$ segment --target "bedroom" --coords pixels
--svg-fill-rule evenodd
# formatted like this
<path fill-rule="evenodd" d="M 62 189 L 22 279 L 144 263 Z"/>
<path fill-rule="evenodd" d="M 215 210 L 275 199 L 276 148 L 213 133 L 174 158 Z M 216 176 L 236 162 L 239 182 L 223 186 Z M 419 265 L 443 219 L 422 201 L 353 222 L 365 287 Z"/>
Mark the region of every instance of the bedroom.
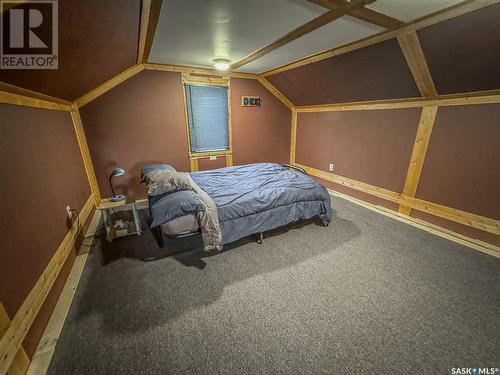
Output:
<path fill-rule="evenodd" d="M 2 192 L 0 267 L 0 374 L 215 373 L 456 373 L 460 370 L 497 373 L 500 366 L 500 125 L 500 5 L 498 0 L 350 0 L 210 0 L 65 0 L 57 1 L 1 1 L 0 99 Z"/>

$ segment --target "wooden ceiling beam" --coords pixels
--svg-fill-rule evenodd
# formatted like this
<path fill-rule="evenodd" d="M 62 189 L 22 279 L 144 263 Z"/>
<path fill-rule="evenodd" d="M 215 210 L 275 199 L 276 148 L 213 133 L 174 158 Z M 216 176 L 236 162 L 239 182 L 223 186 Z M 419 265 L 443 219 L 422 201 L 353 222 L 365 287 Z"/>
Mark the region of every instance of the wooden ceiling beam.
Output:
<path fill-rule="evenodd" d="M 141 42 L 141 36 L 145 40 L 143 41 L 144 45 L 143 47 L 139 44 L 139 49 L 143 48 L 142 54 L 141 59 L 138 63 L 145 63 L 148 61 L 156 31 L 157 25 L 159 20 L 162 3 L 162 0 L 147 0 L 143 2 L 141 12 L 141 29 L 139 43 Z M 145 36 L 143 36 L 143 23 L 147 21 L 147 25 L 148 26 L 144 25 L 145 32 Z M 147 17 L 145 13 L 148 13 Z"/>
<path fill-rule="evenodd" d="M 368 46 L 414 31 L 454 18 L 494 4 L 500 3 L 500 0 L 466 0 L 462 2 L 404 24 L 399 28 L 392 30 L 387 30 L 341 46 L 311 55 L 272 69 L 262 72 L 258 75 L 265 77 L 325 59 L 362 48 Z"/>
<path fill-rule="evenodd" d="M 387 15 L 378 11 L 366 7 L 364 8 L 357 8 L 352 10 L 349 14 L 351 16 L 372 24 L 388 29 L 395 29 L 403 25 L 405 23 L 400 20 Z M 308 0 L 308 1 L 324 7 L 331 10 L 336 10 L 347 4 L 347 1 L 343 0 Z"/>
<path fill-rule="evenodd" d="M 231 65 L 230 69 L 233 70 L 249 63 L 288 43 L 329 23 L 351 12 L 355 9 L 362 7 L 367 4 L 374 2 L 376 0 L 352 0 L 352 1 L 341 7 L 335 10 L 331 10 L 295 29 L 271 43 L 263 47 Z"/>
<path fill-rule="evenodd" d="M 136 63 L 140 63 L 143 62 L 146 39 L 148 29 L 149 19 L 151 7 L 151 0 L 141 0 L 141 10 L 140 21 L 139 36 L 137 56 L 137 60 Z"/>
<path fill-rule="evenodd" d="M 414 31 L 407 34 L 401 35 L 397 37 L 398 42 L 416 84 L 422 96 L 427 97 L 437 97 L 437 92 L 422 49 L 417 33 Z"/>

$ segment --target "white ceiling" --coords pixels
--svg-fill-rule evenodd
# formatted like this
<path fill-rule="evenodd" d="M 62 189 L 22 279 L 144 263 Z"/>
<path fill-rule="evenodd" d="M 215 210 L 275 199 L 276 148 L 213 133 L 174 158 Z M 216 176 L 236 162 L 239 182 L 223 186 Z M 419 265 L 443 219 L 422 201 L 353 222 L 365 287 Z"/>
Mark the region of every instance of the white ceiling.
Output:
<path fill-rule="evenodd" d="M 410 21 L 421 17 L 461 2 L 464 0 L 378 0 L 368 6 L 385 14 L 399 19 L 403 21 Z"/>
<path fill-rule="evenodd" d="M 384 30 L 379 27 L 351 17 L 345 16 L 297 39 L 237 69 L 239 71 L 253 73 L 259 73 L 285 64 L 298 59 L 357 40 Z"/>
<path fill-rule="evenodd" d="M 150 55 L 149 62 L 158 63 L 213 68 L 213 59 L 225 58 L 235 62 L 327 11 L 328 10 L 304 0 L 164 0 Z M 333 48 L 365 37 L 380 32 L 381 28 L 348 16 L 344 16 L 273 51 L 254 61 L 239 68 L 238 71 L 256 73 L 274 68 L 321 51 Z M 378 0 L 369 7 L 406 22 L 412 20 L 462 1 L 460 0 Z"/>

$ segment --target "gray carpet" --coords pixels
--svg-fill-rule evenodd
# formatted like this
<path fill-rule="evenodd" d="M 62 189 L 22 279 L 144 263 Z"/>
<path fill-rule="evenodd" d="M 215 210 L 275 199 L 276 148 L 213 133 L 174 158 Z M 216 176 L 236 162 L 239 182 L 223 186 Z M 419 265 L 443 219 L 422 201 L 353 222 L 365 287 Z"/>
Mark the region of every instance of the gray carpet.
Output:
<path fill-rule="evenodd" d="M 117 240 L 110 244 L 101 239 L 90 255 L 49 370 L 50 374 L 372 374 L 450 374 L 453 367 L 500 367 L 500 260 L 446 240 L 340 199 L 333 200 L 335 218 L 328 229 L 310 221 L 268 234 L 262 245 L 246 240 L 215 256 L 206 257 L 197 249 L 169 256 L 154 262 L 142 262 L 141 257 L 158 253 L 151 233 Z M 186 241 L 176 245 L 186 248 L 200 246 L 197 241 Z"/>

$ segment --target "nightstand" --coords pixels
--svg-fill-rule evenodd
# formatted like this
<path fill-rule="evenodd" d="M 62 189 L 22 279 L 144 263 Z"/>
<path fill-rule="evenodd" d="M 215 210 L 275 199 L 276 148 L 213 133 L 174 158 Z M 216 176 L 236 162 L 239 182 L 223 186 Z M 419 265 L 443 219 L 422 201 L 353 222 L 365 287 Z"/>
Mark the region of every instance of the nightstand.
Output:
<path fill-rule="evenodd" d="M 98 209 L 102 211 L 107 240 L 111 241 L 116 238 L 135 234 L 140 235 L 141 233 L 141 226 L 136 201 L 126 199 L 118 202 L 114 202 L 109 199 L 105 199 L 101 201 Z M 111 213 L 112 210 L 119 208 L 123 212 L 123 208 L 131 210 L 133 217 L 133 221 L 130 221 L 126 227 L 122 229 L 114 228 Z"/>

